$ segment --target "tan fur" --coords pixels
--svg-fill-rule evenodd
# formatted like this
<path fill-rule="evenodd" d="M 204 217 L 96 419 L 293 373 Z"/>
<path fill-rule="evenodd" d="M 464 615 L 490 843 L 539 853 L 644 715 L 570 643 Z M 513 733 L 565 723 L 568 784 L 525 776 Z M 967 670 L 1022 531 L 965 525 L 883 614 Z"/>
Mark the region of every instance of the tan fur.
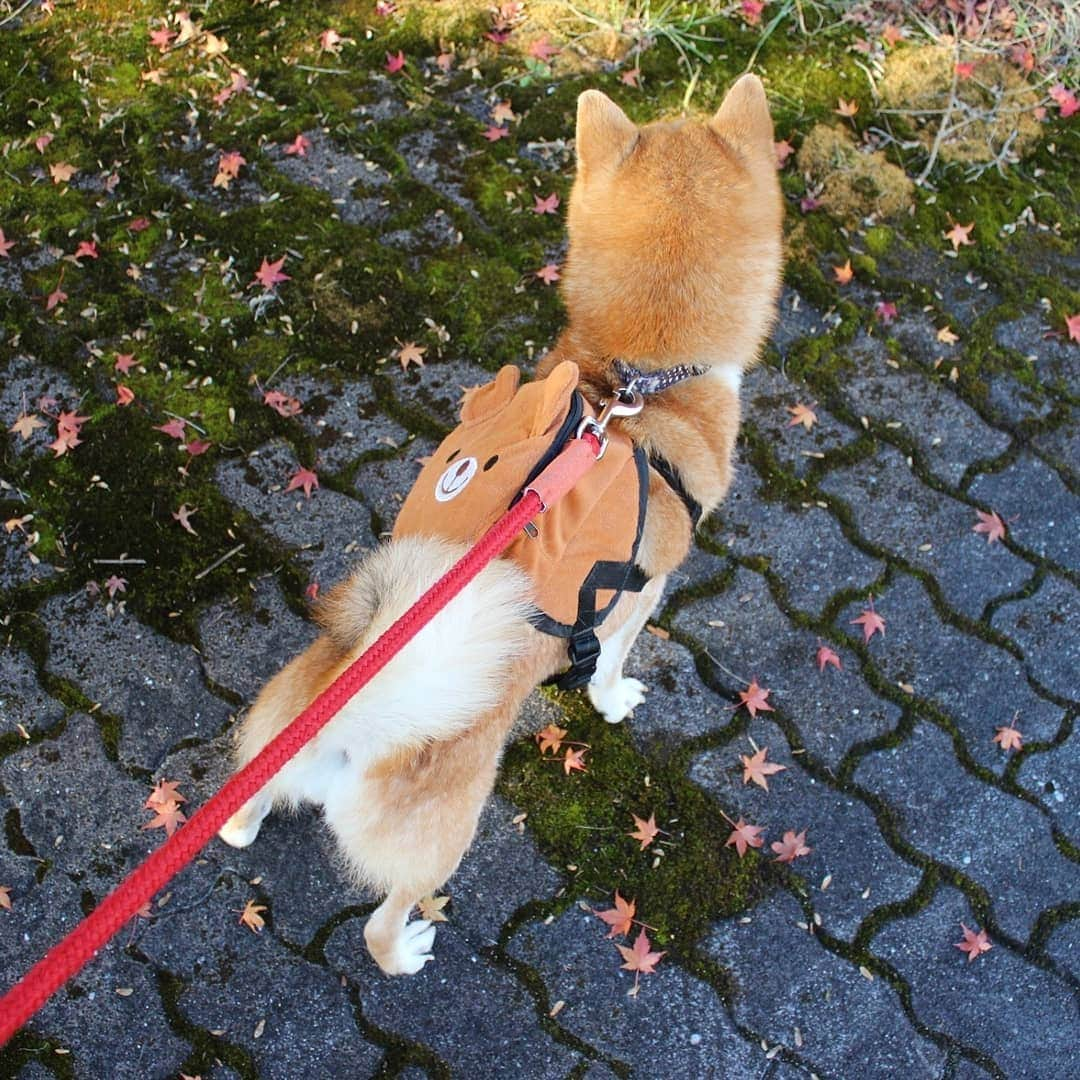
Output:
<path fill-rule="evenodd" d="M 670 462 L 707 513 L 717 505 L 728 489 L 739 421 L 738 376 L 752 365 L 772 322 L 780 278 L 782 205 L 775 169 L 772 126 L 760 81 L 744 75 L 708 122 L 672 121 L 638 128 L 604 94 L 587 90 L 578 101 L 578 174 L 569 204 L 570 249 L 563 281 L 570 323 L 537 372 L 545 376 L 560 360 L 574 360 L 582 371 L 581 389 L 595 406 L 618 385 L 611 365 L 616 356 L 648 371 L 683 362 L 713 365 L 718 369 L 651 397 L 640 416 L 620 422 L 638 445 Z M 352 873 L 388 894 L 364 930 L 369 950 L 382 969 L 391 974 L 417 971 L 429 958 L 435 928 L 407 917 L 418 900 L 445 882 L 470 844 L 518 708 L 535 685 L 565 664 L 565 643 L 532 630 L 506 601 L 485 625 L 475 649 L 491 656 L 486 675 L 499 681 L 493 705 L 478 692 L 473 717 L 464 723 L 446 701 L 415 702 L 419 720 L 407 712 L 414 679 L 439 657 L 407 649 L 394 679 L 363 691 L 324 732 L 223 828 L 221 837 L 239 846 L 250 843 L 273 802 L 320 801 Z M 242 765 L 337 676 L 425 580 L 445 569 L 445 551 L 420 545 L 397 556 L 393 541 L 389 557 L 375 552 L 321 607 L 325 635 L 266 685 L 239 732 L 237 758 Z M 638 563 L 653 579 L 641 594 L 625 594 L 602 628 L 603 649 L 588 694 L 609 721 L 622 720 L 642 698 L 646 687 L 621 673 L 633 640 L 658 601 L 666 575 L 684 559 L 691 542 L 690 518 L 680 500 L 654 471 Z M 511 581 L 500 577 L 502 563 L 465 591 L 478 613 Z M 450 641 L 470 640 L 474 623 L 446 620 Z"/>

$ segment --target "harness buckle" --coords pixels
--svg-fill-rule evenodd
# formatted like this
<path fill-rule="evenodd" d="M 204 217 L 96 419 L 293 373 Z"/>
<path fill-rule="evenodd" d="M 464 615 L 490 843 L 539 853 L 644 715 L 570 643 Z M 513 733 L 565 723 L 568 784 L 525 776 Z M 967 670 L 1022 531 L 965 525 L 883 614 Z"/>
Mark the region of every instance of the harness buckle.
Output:
<path fill-rule="evenodd" d="M 598 440 L 600 448 L 597 454 L 597 460 L 603 457 L 607 447 L 606 427 L 612 418 L 634 416 L 641 412 L 644 404 L 644 396 L 631 386 L 616 389 L 611 399 L 602 403 L 599 414 L 595 417 L 585 417 L 579 425 L 576 434 L 577 438 L 582 438 L 586 433 L 590 433 Z"/>

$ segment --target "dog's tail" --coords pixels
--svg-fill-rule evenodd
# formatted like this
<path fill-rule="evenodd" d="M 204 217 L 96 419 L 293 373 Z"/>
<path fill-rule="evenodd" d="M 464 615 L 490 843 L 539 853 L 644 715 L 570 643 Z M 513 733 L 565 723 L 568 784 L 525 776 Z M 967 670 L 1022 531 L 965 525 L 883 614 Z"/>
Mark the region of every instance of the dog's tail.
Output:
<path fill-rule="evenodd" d="M 355 759 L 358 751 L 376 756 L 399 749 L 418 748 L 432 741 L 454 736 L 500 701 L 514 664 L 525 654 L 532 631 L 528 619 L 533 612 L 528 577 L 507 560 L 495 560 L 441 611 L 350 701 L 320 739 L 338 743 Z M 317 617 L 328 638 L 348 663 L 372 644 L 466 553 L 465 545 L 416 536 L 393 541 L 370 553 L 347 580 L 331 591 L 318 607 Z"/>

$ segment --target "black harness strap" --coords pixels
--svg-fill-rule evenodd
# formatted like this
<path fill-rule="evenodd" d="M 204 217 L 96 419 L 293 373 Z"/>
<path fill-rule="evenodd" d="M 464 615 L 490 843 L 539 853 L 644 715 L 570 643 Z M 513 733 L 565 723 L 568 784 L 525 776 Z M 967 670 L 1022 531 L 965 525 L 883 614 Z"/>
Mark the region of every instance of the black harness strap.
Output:
<path fill-rule="evenodd" d="M 654 454 L 649 459 L 649 464 L 662 478 L 683 503 L 691 518 L 692 531 L 696 529 L 703 515 L 703 508 L 700 503 L 691 496 L 684 486 L 678 473 L 666 459 Z"/>

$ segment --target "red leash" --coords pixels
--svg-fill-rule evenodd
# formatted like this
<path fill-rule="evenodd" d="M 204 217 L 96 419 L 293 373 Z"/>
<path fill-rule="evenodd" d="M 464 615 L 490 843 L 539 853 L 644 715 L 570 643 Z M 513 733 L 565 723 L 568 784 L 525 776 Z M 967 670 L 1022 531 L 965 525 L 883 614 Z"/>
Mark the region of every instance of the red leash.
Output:
<path fill-rule="evenodd" d="M 432 587 L 310 705 L 139 866 L 0 1000 L 0 1046 L 4 1045 L 65 981 L 74 976 L 154 895 L 205 847 L 224 823 L 274 775 L 451 600 L 514 540 L 525 524 L 564 495 L 597 458 L 603 446 L 592 432 L 572 440 L 526 491 L 523 498 L 484 534 L 474 547 Z"/>

